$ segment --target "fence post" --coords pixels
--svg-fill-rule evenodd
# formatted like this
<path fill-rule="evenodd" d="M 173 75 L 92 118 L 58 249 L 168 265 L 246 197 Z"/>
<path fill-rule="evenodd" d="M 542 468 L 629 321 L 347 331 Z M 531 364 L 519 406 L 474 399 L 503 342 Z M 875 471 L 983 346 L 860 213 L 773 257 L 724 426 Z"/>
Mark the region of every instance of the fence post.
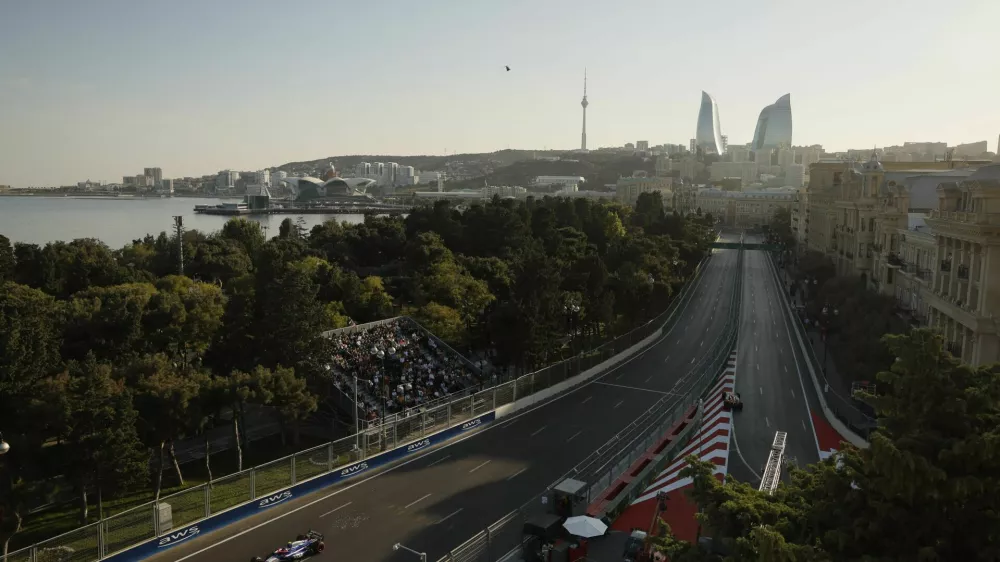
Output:
<path fill-rule="evenodd" d="M 447 402 L 447 427 L 451 427 L 451 402 Z"/>
<path fill-rule="evenodd" d="M 494 387 L 491 393 L 492 399 L 492 405 L 491 410 L 495 410 L 497 406 L 496 394 L 497 392 L 496 387 Z"/>
<path fill-rule="evenodd" d="M 204 514 L 205 517 L 209 517 L 211 514 L 211 488 L 210 484 L 204 484 L 204 501 L 205 505 Z"/>
<path fill-rule="evenodd" d="M 30 558 L 31 562 L 36 562 L 37 560 L 37 547 L 33 546 L 32 545 L 30 552 Z"/>
<path fill-rule="evenodd" d="M 256 499 L 256 481 L 255 483 L 256 477 L 256 472 L 253 468 L 250 471 L 250 500 Z"/>
<path fill-rule="evenodd" d="M 470 416 L 470 418 L 475 416 L 475 394 L 471 394 L 469 398 L 470 404 L 469 410 Z"/>
<path fill-rule="evenodd" d="M 516 377 L 512 380 L 513 392 L 513 397 L 512 404 L 517 402 L 517 382 L 518 378 Z"/>
<path fill-rule="evenodd" d="M 100 520 L 98 523 L 98 558 L 99 560 L 103 559 L 106 555 L 105 528 L 105 520 Z"/>
<path fill-rule="evenodd" d="M 333 469 L 333 446 L 332 442 L 327 444 L 327 472 L 331 472 Z"/>
<path fill-rule="evenodd" d="M 154 532 L 157 537 L 161 535 L 161 524 L 159 516 L 159 508 L 158 510 L 159 502 L 155 500 L 152 504 L 154 529 Z"/>
<path fill-rule="evenodd" d="M 290 464 L 291 462 L 290 471 L 290 475 L 291 485 L 296 485 L 296 454 L 293 454 L 290 458 Z"/>

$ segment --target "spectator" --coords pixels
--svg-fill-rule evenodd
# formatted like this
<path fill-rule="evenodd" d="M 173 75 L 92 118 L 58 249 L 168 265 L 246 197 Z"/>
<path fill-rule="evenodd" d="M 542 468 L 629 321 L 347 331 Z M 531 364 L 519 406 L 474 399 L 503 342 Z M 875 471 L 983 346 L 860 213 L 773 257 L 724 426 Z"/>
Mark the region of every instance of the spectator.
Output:
<path fill-rule="evenodd" d="M 408 318 L 402 317 L 368 328 L 349 333 L 339 332 L 331 336 L 335 351 L 330 366 L 338 388 L 353 388 L 353 379 L 357 376 L 359 403 L 364 418 L 373 421 L 382 415 L 383 407 L 386 415 L 420 407 L 431 401 L 482 383 L 460 358 L 441 346 Z"/>

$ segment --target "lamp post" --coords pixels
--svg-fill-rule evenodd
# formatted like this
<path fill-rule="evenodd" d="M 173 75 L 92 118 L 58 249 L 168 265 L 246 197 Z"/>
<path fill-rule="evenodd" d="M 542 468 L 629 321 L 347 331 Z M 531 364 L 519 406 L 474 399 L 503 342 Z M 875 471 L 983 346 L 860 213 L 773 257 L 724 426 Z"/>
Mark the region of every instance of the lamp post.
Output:
<path fill-rule="evenodd" d="M 6 454 L 11 448 L 9 444 L 3 439 L 2 432 L 0 432 L 0 455 Z"/>
<path fill-rule="evenodd" d="M 387 394 L 386 389 L 387 379 L 385 371 L 385 352 L 377 347 L 373 347 L 372 354 L 380 360 L 381 369 L 379 378 L 380 388 L 380 392 L 381 410 L 382 414 L 379 426 L 380 432 L 381 449 L 385 449 L 384 439 L 385 435 L 384 426 L 386 422 L 385 415 L 385 405 Z"/>
<path fill-rule="evenodd" d="M 823 374 L 826 375 L 827 371 L 827 362 L 829 345 L 827 336 L 829 332 L 829 313 L 830 311 L 828 306 L 824 306 L 821 313 L 823 319 L 822 332 L 824 347 Z M 835 317 L 839 314 L 839 310 L 836 308 L 832 309 L 833 317 Z"/>
<path fill-rule="evenodd" d="M 416 555 L 418 556 L 421 562 L 427 562 L 427 554 L 423 552 L 420 552 L 405 546 L 400 543 L 395 543 L 392 550 L 397 551 L 401 549 Z"/>

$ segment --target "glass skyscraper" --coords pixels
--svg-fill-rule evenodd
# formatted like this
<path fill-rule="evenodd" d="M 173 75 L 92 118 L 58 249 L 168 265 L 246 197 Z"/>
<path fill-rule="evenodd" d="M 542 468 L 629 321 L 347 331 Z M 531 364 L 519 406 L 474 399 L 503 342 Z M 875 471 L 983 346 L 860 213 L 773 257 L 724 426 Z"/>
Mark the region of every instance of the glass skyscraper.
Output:
<path fill-rule="evenodd" d="M 696 146 L 707 153 L 724 154 L 718 106 L 716 102 L 710 95 L 703 91 L 701 106 L 698 117 L 696 133 Z"/>
<path fill-rule="evenodd" d="M 773 104 L 766 107 L 761 111 L 756 128 L 752 144 L 752 150 L 773 149 L 792 146 L 792 116 L 790 104 L 790 94 L 786 94 L 780 98 Z"/>

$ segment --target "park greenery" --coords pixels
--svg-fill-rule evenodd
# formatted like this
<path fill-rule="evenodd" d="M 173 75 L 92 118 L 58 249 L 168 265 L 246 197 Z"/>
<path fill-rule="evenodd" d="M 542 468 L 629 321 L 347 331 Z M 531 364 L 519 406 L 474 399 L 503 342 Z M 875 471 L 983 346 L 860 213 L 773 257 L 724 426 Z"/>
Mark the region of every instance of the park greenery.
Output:
<path fill-rule="evenodd" d="M 722 482 L 711 473 L 714 466 L 691 457 L 683 475 L 694 479 L 688 494 L 701 507 L 702 536 L 713 537 L 713 548 L 699 548 L 665 534 L 654 539 L 654 548 L 667 554 L 673 562 L 732 560 L 747 561 L 964 561 L 1000 559 L 1000 459 L 1000 365 L 974 367 L 960 363 L 947 352 L 942 337 L 927 329 L 917 329 L 905 335 L 886 335 L 882 341 L 894 358 L 891 367 L 877 375 L 878 393 L 863 397 L 878 413 L 879 426 L 866 450 L 845 444 L 839 454 L 803 470 L 789 466 L 789 478 L 770 496 L 746 484 L 729 480 Z"/>
<path fill-rule="evenodd" d="M 174 457 L 176 441 L 205 438 L 207 478 L 213 474 L 208 431 L 229 425 L 238 443 L 236 470 L 244 468 L 246 414 L 250 406 L 270 410 L 283 426 L 282 439 L 297 442 L 299 425 L 322 405 L 332 388 L 326 364 L 332 353 L 323 331 L 406 314 L 456 349 L 486 357 L 505 375 L 529 371 L 627 332 L 663 311 L 706 252 L 712 239 L 710 218 L 665 213 L 659 194 L 643 194 L 635 208 L 583 199 L 495 200 L 459 211 L 442 202 L 413 210 L 406 216 L 367 216 L 361 224 L 327 222 L 307 232 L 288 219 L 269 240 L 257 222 L 233 218 L 218 233 L 185 232 L 180 241 L 161 232 L 113 250 L 93 238 L 37 245 L 0 240 L 0 430 L 12 451 L 0 459 L 0 542 L 6 550 L 44 537 L 23 531 L 33 523 L 28 509 L 49 502 L 53 480 L 64 481 L 76 499 L 76 525 L 104 516 L 107 500 L 146 490 L 143 501 L 158 498 L 166 486 L 184 486 L 186 469 Z"/>

